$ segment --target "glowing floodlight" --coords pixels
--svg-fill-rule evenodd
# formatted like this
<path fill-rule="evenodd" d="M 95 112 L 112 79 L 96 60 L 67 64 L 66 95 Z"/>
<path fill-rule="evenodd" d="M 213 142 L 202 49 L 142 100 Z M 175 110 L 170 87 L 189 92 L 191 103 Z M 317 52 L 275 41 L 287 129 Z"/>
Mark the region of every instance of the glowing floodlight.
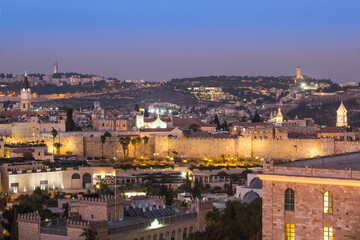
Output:
<path fill-rule="evenodd" d="M 149 229 L 154 229 L 159 228 L 163 226 L 163 224 L 160 224 L 158 220 L 156 219 L 152 221 L 150 226 Z"/>

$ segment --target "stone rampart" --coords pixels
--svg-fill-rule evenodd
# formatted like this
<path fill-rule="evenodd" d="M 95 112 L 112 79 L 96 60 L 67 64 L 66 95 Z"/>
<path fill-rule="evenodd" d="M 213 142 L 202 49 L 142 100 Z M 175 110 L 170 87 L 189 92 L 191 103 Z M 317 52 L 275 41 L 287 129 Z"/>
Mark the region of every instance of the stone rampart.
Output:
<path fill-rule="evenodd" d="M 61 134 L 60 137 L 58 136 L 54 139 L 51 137 L 3 137 L 3 141 L 4 140 L 6 144 L 16 143 L 37 142 L 41 143 L 43 141 L 46 145 L 48 149 L 47 149 L 49 154 L 53 153 L 53 151 L 56 152 L 55 148 L 53 146 L 53 142 L 56 143 L 60 142 L 62 145 L 60 148 L 60 153 L 63 154 L 70 152 L 75 155 L 78 155 L 81 159 L 84 155 L 83 137 L 81 136 L 61 137 Z"/>
<path fill-rule="evenodd" d="M 323 156 L 342 153 L 360 151 L 360 142 L 342 141 L 336 141 L 332 139 L 253 139 L 249 137 L 225 138 L 177 138 L 165 136 L 150 136 L 148 144 L 141 143 L 134 146 L 129 143 L 129 152 L 127 156 L 132 157 L 174 157 L 194 159 L 205 158 L 229 157 L 238 158 L 248 158 L 253 157 L 279 159 L 279 160 L 308 158 L 318 156 Z M 99 137 L 86 137 L 75 135 L 69 137 L 59 138 L 62 145 L 60 149 L 62 154 L 69 152 L 78 155 L 80 159 L 87 157 L 124 158 L 123 149 L 117 137 L 108 137 L 103 145 Z M 44 141 L 48 148 L 49 153 L 53 153 L 53 139 L 50 137 L 16 138 L 7 137 L 3 138 L 6 144 L 17 143 Z M 54 142 L 60 142 L 58 136 Z"/>

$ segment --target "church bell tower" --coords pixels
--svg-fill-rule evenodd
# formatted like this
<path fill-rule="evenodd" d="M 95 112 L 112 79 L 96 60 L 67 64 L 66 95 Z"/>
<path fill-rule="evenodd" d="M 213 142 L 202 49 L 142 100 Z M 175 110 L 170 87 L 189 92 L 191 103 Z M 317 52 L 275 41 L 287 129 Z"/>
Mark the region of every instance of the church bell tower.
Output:
<path fill-rule="evenodd" d="M 22 86 L 21 93 L 21 105 L 20 107 L 21 111 L 26 111 L 30 110 L 31 106 L 31 91 L 29 87 L 29 83 L 27 78 L 27 74 L 25 71 L 25 78 Z"/>
<path fill-rule="evenodd" d="M 341 103 L 337 111 L 337 119 L 336 126 L 339 127 L 347 127 L 348 123 L 347 122 L 347 111 L 342 101 L 341 102 Z"/>

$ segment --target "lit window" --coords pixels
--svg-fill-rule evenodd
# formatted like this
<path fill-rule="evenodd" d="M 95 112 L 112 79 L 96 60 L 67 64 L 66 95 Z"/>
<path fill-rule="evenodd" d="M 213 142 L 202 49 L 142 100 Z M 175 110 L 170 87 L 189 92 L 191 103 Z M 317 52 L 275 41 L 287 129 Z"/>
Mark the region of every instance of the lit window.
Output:
<path fill-rule="evenodd" d="M 331 227 L 324 227 L 323 235 L 323 239 L 326 240 L 333 240 L 333 228 Z"/>
<path fill-rule="evenodd" d="M 285 240 L 294 240 L 295 238 L 295 225 L 293 224 L 286 224 L 285 227 Z"/>
<path fill-rule="evenodd" d="M 286 188 L 285 195 L 285 210 L 290 211 L 294 211 L 294 204 L 295 200 L 294 197 L 294 193 L 293 189 L 289 188 L 287 190 Z"/>
<path fill-rule="evenodd" d="M 323 212 L 326 213 L 333 213 L 333 196 L 331 192 L 330 191 L 326 191 L 325 193 L 324 191 L 324 195 Z"/>

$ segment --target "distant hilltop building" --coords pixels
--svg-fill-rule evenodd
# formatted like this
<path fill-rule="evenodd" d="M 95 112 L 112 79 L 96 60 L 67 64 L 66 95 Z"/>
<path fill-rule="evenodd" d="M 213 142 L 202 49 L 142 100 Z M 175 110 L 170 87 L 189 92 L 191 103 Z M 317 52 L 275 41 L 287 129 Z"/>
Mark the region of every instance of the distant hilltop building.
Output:
<path fill-rule="evenodd" d="M 21 105 L 20 107 L 21 111 L 26 111 L 30 110 L 31 106 L 31 91 L 29 85 L 29 83 L 27 78 L 27 74 L 25 71 L 25 78 L 22 86 L 21 93 Z"/>
<path fill-rule="evenodd" d="M 54 66 L 54 73 L 58 73 L 58 65 L 57 61 L 55 61 Z"/>
<path fill-rule="evenodd" d="M 302 68 L 298 67 L 296 69 L 296 76 L 294 80 L 295 83 L 300 80 L 303 80 L 304 78 L 301 73 L 301 69 Z"/>
<path fill-rule="evenodd" d="M 344 105 L 342 101 L 341 102 L 341 103 L 337 111 L 337 119 L 336 126 L 339 127 L 347 127 L 348 123 L 347 125 L 347 110 Z"/>

